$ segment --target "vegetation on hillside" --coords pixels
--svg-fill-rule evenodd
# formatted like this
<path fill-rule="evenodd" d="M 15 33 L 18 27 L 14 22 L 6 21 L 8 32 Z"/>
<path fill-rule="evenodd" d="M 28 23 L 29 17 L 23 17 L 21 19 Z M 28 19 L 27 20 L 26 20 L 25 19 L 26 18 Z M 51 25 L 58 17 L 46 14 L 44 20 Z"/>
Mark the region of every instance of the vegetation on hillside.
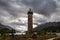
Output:
<path fill-rule="evenodd" d="M 49 26 L 51 27 L 46 27 L 42 29 L 37 30 L 37 34 L 40 34 L 38 35 L 43 34 L 54 33 L 58 32 L 56 33 L 60 32 L 60 27 Z"/>

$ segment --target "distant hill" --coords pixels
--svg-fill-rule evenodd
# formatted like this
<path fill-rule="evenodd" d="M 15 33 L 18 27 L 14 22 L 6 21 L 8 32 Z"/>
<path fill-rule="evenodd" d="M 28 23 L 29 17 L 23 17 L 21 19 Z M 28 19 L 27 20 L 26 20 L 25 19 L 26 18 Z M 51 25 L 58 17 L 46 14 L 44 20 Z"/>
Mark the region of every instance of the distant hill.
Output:
<path fill-rule="evenodd" d="M 37 27 L 32 30 L 35 31 L 42 30 L 49 31 L 54 31 L 54 32 L 58 30 L 60 31 L 60 22 L 50 22 L 48 23 L 42 24 L 37 26 Z"/>
<path fill-rule="evenodd" d="M 9 26 L 5 25 L 4 25 L 0 23 L 0 30 L 2 29 L 6 29 L 5 28 L 12 30 L 10 29 L 14 29 Z"/>
<path fill-rule="evenodd" d="M 18 33 L 22 32 L 21 31 L 13 29 L 13 28 L 7 25 L 4 25 L 0 23 L 0 30 L 4 29 L 8 28 L 6 29 L 12 30 L 12 29 L 16 31 Z"/>

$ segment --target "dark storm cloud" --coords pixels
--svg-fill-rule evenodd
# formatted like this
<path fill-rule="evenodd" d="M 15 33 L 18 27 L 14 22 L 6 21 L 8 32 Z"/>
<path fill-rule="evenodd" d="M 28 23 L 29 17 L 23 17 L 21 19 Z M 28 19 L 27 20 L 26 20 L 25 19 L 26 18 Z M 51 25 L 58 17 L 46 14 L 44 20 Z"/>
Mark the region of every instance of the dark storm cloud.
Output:
<path fill-rule="evenodd" d="M 16 0 L 12 1 L 14 0 L 0 0 L 0 10 L 2 10 L 4 12 L 5 11 L 9 13 L 11 15 L 15 17 L 17 17 L 19 13 L 23 13 L 21 12 L 25 10 L 20 9 L 20 6 L 23 4 L 18 5 L 18 2 Z M 0 14 L 1 14 L 1 13 L 0 12 Z"/>
<path fill-rule="evenodd" d="M 32 11 L 34 11 L 34 13 L 37 13 L 35 14 L 35 17 L 33 17 L 35 20 L 34 20 L 34 24 L 38 25 L 38 24 L 40 24 L 40 23 L 51 22 L 52 21 L 53 22 L 53 21 L 59 21 L 60 18 L 60 15 L 58 16 L 58 15 L 55 15 L 57 12 L 55 12 L 56 11 L 56 7 L 58 7 L 56 6 L 56 2 L 54 0 L 0 0 L 0 23 L 3 23 L 12 26 L 12 28 L 19 29 L 20 31 L 19 26 L 21 26 L 21 25 L 25 26 L 25 29 L 27 27 L 25 22 L 23 22 L 24 20 L 23 21 L 16 22 L 18 20 L 18 18 L 21 18 L 20 20 L 24 17 L 26 17 L 27 18 L 25 13 L 28 12 L 26 10 L 28 10 L 30 8 L 32 9 Z M 21 27 L 21 30 L 24 29 L 24 27 Z M 60 7 L 58 8 L 59 10 L 60 11 L 60 9 L 59 9 Z M 60 14 L 60 12 L 58 14 Z M 50 17 L 49 15 L 51 15 Z M 6 23 L 6 21 L 8 22 Z M 22 22 L 21 24 L 20 22 Z M 22 23 L 24 23 L 23 25 Z M 48 16 L 49 16 L 49 19 Z M 13 20 L 16 20 L 16 21 Z M 15 27 L 18 27 L 18 28 Z M 60 4 L 60 2 L 59 3 Z M 23 14 L 21 15 L 21 14 Z M 52 15 L 52 14 L 54 14 Z M 22 16 L 22 15 L 24 15 Z M 44 16 L 44 15 L 46 15 Z M 53 16 L 51 17 L 51 16 Z M 26 21 L 28 21 L 26 20 Z M 58 2 L 57 2 L 58 3 Z M 54 13 L 53 13 L 54 12 Z M 38 13 L 39 13 L 39 14 Z M 38 15 L 37 14 L 38 14 Z M 41 15 L 42 14 L 42 15 Z M 41 16 L 40 16 L 41 15 Z M 48 16 L 47 15 L 48 15 Z M 21 17 L 22 17 L 22 18 Z M 25 31 L 25 30 L 24 30 Z"/>
<path fill-rule="evenodd" d="M 6 9 L 7 9 L 11 10 L 9 9 L 10 7 L 10 3 L 9 5 L 8 0 L 0 0 L 0 11 L 4 11 L 2 12 L 0 14 L 4 14 L 2 15 L 6 14 L 7 15 L 6 13 L 2 13 L 5 11 L 8 12 Z"/>
<path fill-rule="evenodd" d="M 8 6 L 8 2 L 5 0 L 0 0 L 0 6 L 5 6 L 3 7 Z"/>
<path fill-rule="evenodd" d="M 8 0 L 0 0 L 0 23 L 4 23 L 2 24 L 6 23 L 6 20 L 8 22 L 9 21 L 15 17 L 16 13 L 15 7 L 14 9 L 10 3 L 12 3 Z M 13 11 L 13 12 L 12 13 L 12 11 Z"/>
<path fill-rule="evenodd" d="M 15 24 L 16 25 L 23 25 L 25 24 L 16 23 L 12 23 L 11 21 L 16 19 L 17 18 L 18 18 L 22 16 L 20 15 L 25 13 L 27 8 L 23 5 L 17 2 L 17 0 L 0 0 L 0 23 L 4 24 L 5 25 L 10 25 L 10 21 L 11 23 L 11 25 L 13 29 Z M 14 28 L 16 29 L 17 29 L 19 28 Z M 19 17 L 18 16 L 19 14 Z M 18 20 L 19 19 L 17 19 L 17 20 Z M 21 21 L 20 20 L 20 22 L 21 22 Z"/>
<path fill-rule="evenodd" d="M 3 23 L 8 20 L 9 21 L 13 20 L 21 16 L 21 14 L 25 13 L 25 8 L 23 7 L 26 7 L 22 5 L 20 1 L 19 0 L 20 3 L 17 2 L 17 0 L 0 0 L 0 22 Z M 19 5 L 18 6 L 18 4 L 19 4 Z"/>
<path fill-rule="evenodd" d="M 30 7 L 36 12 L 40 13 L 44 15 L 50 15 L 51 13 L 56 11 L 56 6 L 57 8 L 56 3 L 56 2 L 52 0 L 22 0 L 22 2 L 26 5 Z"/>

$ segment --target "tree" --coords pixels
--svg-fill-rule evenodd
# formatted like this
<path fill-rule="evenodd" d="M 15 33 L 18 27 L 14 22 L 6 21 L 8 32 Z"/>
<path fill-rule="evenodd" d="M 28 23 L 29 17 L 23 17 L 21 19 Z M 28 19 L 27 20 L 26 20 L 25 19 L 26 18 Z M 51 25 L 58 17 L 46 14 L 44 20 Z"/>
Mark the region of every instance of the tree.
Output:
<path fill-rule="evenodd" d="M 6 33 L 8 36 L 10 32 L 12 35 L 12 40 L 13 40 L 14 35 L 15 31 L 16 30 L 12 29 L 5 28 L 0 30 L 1 35 L 3 38 L 3 40 L 5 40 Z"/>
<path fill-rule="evenodd" d="M 2 36 L 6 36 L 5 35 L 10 33 L 12 34 L 16 32 L 15 31 L 14 29 L 9 30 L 11 29 L 5 28 L 3 29 L 1 29 L 0 32 Z"/>

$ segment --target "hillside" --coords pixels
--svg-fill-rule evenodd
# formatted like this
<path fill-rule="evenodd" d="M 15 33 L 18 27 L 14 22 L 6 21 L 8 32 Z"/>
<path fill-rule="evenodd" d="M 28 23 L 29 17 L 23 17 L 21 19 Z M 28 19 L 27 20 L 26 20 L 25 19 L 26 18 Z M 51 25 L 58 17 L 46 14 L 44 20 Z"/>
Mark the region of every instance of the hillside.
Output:
<path fill-rule="evenodd" d="M 49 31 L 54 31 L 52 32 L 60 31 L 60 22 L 51 22 L 43 24 L 37 26 L 37 27 L 32 30 L 34 31 L 42 30 Z"/>
<path fill-rule="evenodd" d="M 0 30 L 2 29 L 6 29 L 5 28 L 12 30 L 10 29 L 14 29 L 9 26 L 5 25 L 4 25 L 0 23 Z"/>

